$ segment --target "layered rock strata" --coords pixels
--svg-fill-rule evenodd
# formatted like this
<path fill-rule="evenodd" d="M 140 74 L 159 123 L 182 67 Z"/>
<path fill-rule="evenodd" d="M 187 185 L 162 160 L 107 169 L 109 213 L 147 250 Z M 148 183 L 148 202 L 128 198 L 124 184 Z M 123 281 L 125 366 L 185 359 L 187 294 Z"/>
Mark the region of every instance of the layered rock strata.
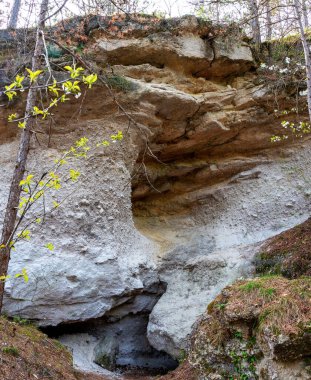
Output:
<path fill-rule="evenodd" d="M 18 314 L 47 326 L 100 318 L 154 284 L 167 283 L 167 290 L 152 310 L 148 325 L 148 340 L 154 348 L 178 358 L 187 345 L 193 324 L 220 290 L 237 278 L 251 273 L 253 256 L 258 243 L 306 219 L 309 214 L 310 146 L 306 140 L 293 144 L 271 144 L 270 137 L 279 130 L 280 120 L 274 116 L 274 99 L 258 81 L 250 48 L 235 36 L 214 35 L 210 26 L 202 29 L 200 20 L 192 17 L 177 20 L 174 28 L 138 28 L 124 21 L 118 28 L 127 28 L 122 37 L 114 30 L 94 30 L 87 48 L 99 69 L 112 69 L 107 80 L 116 89 L 119 101 L 136 123 L 129 123 L 128 115 L 123 114 L 104 87 L 96 87 L 80 113 L 78 103 L 63 106 L 55 116 L 57 123 L 52 129 L 51 142 L 47 149 L 47 136 L 39 136 L 40 146 L 34 139 L 28 169 L 40 173 L 50 167 L 50 162 L 79 137 L 88 136 L 92 142 L 121 130 L 126 136 L 122 144 L 96 150 L 88 160 L 76 163 L 84 177 L 73 193 L 65 189 L 62 196 L 69 196 L 67 201 L 42 229 L 35 232 L 31 242 L 20 243 L 12 256 L 10 270 L 13 274 L 26 266 L 30 277 L 28 285 L 14 278 L 7 283 L 5 309 L 8 314 Z M 6 200 L 18 142 L 2 119 L 0 153 L 3 178 L 0 193 L 2 215 Z M 41 246 L 48 241 L 53 241 L 55 252 L 49 252 Z M 278 100 L 281 107 L 287 103 L 284 93 Z M 75 118 L 74 109 L 81 115 L 78 122 Z M 128 314 L 135 312 L 129 307 Z"/>

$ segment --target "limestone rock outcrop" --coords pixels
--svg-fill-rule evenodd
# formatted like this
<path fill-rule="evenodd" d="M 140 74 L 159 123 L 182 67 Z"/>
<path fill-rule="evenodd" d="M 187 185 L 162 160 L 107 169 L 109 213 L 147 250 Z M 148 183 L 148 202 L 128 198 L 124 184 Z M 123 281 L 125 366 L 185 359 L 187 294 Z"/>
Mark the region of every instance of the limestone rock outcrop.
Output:
<path fill-rule="evenodd" d="M 50 162 L 79 137 L 86 136 L 95 141 L 122 129 L 126 138 L 121 144 L 98 150 L 86 161 L 76 163 L 84 176 L 73 193 L 65 189 L 62 195 L 69 198 L 55 216 L 49 217 L 46 226 L 34 232 L 32 241 L 18 244 L 11 260 L 10 269 L 13 273 L 26 266 L 30 279 L 27 285 L 17 279 L 11 279 L 6 286 L 5 311 L 38 321 L 39 325 L 54 325 L 100 318 L 124 304 L 130 305 L 146 289 L 166 282 L 166 290 L 151 312 L 147 329 L 148 339 L 152 346 L 177 358 L 187 346 L 193 325 L 211 300 L 227 285 L 242 276 L 249 276 L 253 267 L 252 262 L 258 243 L 306 219 L 309 215 L 310 144 L 306 141 L 271 144 L 270 137 L 279 130 L 280 120 L 274 116 L 274 99 L 258 81 L 249 46 L 235 35 L 214 35 L 211 25 L 202 26 L 195 17 L 174 20 L 174 27 L 140 27 L 124 20 L 113 29 L 94 28 L 86 48 L 92 55 L 93 63 L 100 70 L 112 69 L 106 76 L 108 83 L 116 89 L 118 102 L 129 114 L 124 114 L 103 85 L 94 89 L 82 108 L 79 121 L 74 119 L 79 112 L 79 102 L 60 107 L 47 149 L 48 134 L 38 135 L 40 146 L 34 139 L 28 168 L 30 172 L 36 169 L 39 175 L 51 166 Z M 18 142 L 3 119 L 0 126 L 0 159 L 3 176 L 0 190 L 1 216 L 5 205 Z M 52 240 L 56 251 L 49 252 L 41 246 Z M 138 312 L 127 305 L 127 313 L 119 315 L 119 319 Z M 282 96 L 278 102 L 282 108 Z"/>

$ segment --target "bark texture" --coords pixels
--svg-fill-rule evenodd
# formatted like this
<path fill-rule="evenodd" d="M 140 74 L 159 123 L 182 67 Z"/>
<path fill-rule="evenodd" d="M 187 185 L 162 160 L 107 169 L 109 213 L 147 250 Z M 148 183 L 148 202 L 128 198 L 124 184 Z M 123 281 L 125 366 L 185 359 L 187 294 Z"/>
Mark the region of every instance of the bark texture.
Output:
<path fill-rule="evenodd" d="M 300 32 L 301 39 L 303 47 L 305 59 L 306 73 L 307 91 L 307 95 L 308 109 L 310 121 L 311 123 L 311 51 L 310 46 L 307 39 L 303 22 L 304 13 L 303 10 L 300 5 L 299 0 L 295 0 L 294 3 L 295 10 L 297 18 L 297 20 Z"/>
<path fill-rule="evenodd" d="M 251 18 L 250 22 L 252 30 L 253 38 L 254 41 L 257 48 L 259 49 L 261 42 L 261 31 L 260 27 L 259 18 L 258 6 L 256 0 L 249 0 L 249 6 Z"/>
<path fill-rule="evenodd" d="M 13 5 L 9 21 L 8 28 L 11 29 L 16 29 L 17 25 L 18 18 L 21 4 L 21 0 L 15 0 Z"/>

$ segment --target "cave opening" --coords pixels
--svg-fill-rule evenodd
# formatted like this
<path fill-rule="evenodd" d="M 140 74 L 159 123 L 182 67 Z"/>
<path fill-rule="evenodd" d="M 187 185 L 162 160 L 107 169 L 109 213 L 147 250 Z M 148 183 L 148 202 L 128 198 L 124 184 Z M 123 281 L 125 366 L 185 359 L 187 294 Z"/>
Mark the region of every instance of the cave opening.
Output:
<path fill-rule="evenodd" d="M 147 335 L 149 316 L 156 303 L 165 290 L 165 285 L 161 284 L 157 289 L 149 290 L 129 298 L 127 301 L 109 311 L 103 317 L 81 322 L 67 323 L 52 327 L 46 327 L 42 329 L 49 337 L 56 338 L 72 352 L 74 364 L 79 370 L 108 374 L 112 372 L 116 373 L 153 376 L 162 375 L 177 368 L 178 361 L 165 352 L 157 350 L 149 344 Z"/>

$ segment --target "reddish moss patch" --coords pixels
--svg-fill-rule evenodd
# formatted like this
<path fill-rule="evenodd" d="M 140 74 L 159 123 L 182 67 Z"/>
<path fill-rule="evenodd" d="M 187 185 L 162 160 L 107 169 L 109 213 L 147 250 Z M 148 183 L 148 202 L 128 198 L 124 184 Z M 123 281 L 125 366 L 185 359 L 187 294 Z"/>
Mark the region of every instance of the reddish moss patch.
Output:
<path fill-rule="evenodd" d="M 256 259 L 256 267 L 257 273 L 268 274 L 281 274 L 289 278 L 296 278 L 303 275 L 307 276 L 311 276 L 311 219 L 308 219 L 307 221 L 268 240 L 263 249 Z"/>

